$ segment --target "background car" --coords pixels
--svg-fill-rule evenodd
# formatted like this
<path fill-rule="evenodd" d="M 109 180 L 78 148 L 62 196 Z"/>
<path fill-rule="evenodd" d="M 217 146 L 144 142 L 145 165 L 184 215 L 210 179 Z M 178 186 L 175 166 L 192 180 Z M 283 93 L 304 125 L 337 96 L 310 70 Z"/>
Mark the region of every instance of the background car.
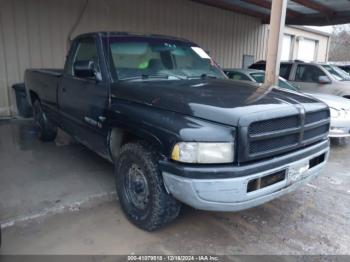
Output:
<path fill-rule="evenodd" d="M 281 62 L 280 67 L 280 76 L 286 79 L 303 92 L 316 93 L 323 93 L 335 95 L 350 99 L 350 75 L 337 66 L 328 64 L 316 63 L 308 63 L 298 60 L 294 60 L 296 61 Z M 265 70 L 266 65 L 266 61 L 260 61 L 248 67 L 251 69 Z"/>
<path fill-rule="evenodd" d="M 260 84 L 264 83 L 265 77 L 265 73 L 263 70 L 245 69 L 224 69 L 225 74 L 231 79 L 234 80 L 246 81 L 255 82 Z M 286 81 L 283 77 L 279 77 L 279 81 L 278 86 L 282 88 L 291 89 L 297 89 L 294 87 Z"/>
<path fill-rule="evenodd" d="M 350 101 L 347 99 L 332 95 L 324 94 L 307 93 L 307 94 L 317 98 L 326 104 L 330 107 L 331 115 L 331 124 L 329 136 L 331 138 L 343 139 L 344 138 L 350 137 Z M 249 69 L 224 69 L 224 71 L 229 78 L 234 80 L 245 81 L 251 81 L 256 83 L 260 85 L 264 83 L 265 77 L 265 72 L 261 70 Z M 281 77 L 279 77 L 278 87 L 289 90 L 299 92 L 298 88 L 297 88 Z"/>
<path fill-rule="evenodd" d="M 339 69 L 340 68 L 349 74 L 350 74 L 350 65 L 338 65 Z"/>

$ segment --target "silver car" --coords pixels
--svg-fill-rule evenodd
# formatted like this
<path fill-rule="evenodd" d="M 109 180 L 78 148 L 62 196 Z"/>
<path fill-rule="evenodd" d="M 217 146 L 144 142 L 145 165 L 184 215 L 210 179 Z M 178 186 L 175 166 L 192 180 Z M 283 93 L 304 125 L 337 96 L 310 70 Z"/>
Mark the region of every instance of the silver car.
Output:
<path fill-rule="evenodd" d="M 329 136 L 332 138 L 341 138 L 350 137 L 350 101 L 344 98 L 332 95 L 324 94 L 307 93 L 307 94 L 317 98 L 326 104 L 330 107 L 331 115 L 331 126 Z M 265 72 L 260 70 L 250 69 L 225 69 L 224 71 L 230 79 L 238 80 L 243 81 L 249 81 L 254 82 L 260 85 L 264 82 L 265 76 Z M 298 92 L 298 88 L 297 88 L 292 85 L 287 81 L 280 76 L 278 86 L 281 88 L 290 90 Z"/>
<path fill-rule="evenodd" d="M 286 79 L 303 92 L 314 93 L 321 93 L 330 94 L 343 97 L 350 99 L 350 75 L 337 66 L 328 64 L 316 63 L 308 63 L 296 60 L 298 61 L 286 62 L 281 62 L 280 67 L 280 76 Z M 266 61 L 260 61 L 250 66 L 251 69 L 265 70 Z"/>

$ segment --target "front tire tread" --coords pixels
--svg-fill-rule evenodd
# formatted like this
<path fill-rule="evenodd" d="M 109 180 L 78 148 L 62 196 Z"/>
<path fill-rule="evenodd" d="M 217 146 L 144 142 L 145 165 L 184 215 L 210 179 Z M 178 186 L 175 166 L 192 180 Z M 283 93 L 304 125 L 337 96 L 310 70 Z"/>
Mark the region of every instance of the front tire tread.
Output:
<path fill-rule="evenodd" d="M 149 231 L 153 231 L 162 227 L 163 227 L 171 222 L 179 215 L 181 204 L 171 195 L 167 193 L 163 183 L 163 178 L 159 170 L 158 165 L 159 157 L 156 150 L 150 145 L 143 142 L 127 143 L 122 148 L 116 164 L 116 173 L 117 189 L 122 208 L 130 221 L 142 229 Z M 125 157 L 133 156 L 137 157 L 145 168 L 147 172 L 147 178 L 152 195 L 151 208 L 148 215 L 144 219 L 139 216 L 132 213 L 132 209 L 129 207 L 130 203 L 127 203 L 122 190 L 122 178 L 123 174 L 118 173 L 118 170 L 125 160 Z"/>

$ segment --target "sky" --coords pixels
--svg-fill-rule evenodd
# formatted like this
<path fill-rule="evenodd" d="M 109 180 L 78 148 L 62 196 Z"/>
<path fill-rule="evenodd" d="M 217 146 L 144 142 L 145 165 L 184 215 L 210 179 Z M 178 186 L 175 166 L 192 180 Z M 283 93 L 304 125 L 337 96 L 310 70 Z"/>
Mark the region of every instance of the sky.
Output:
<path fill-rule="evenodd" d="M 333 26 L 307 26 L 307 27 L 317 30 L 322 31 L 328 33 L 332 33 L 333 29 Z"/>

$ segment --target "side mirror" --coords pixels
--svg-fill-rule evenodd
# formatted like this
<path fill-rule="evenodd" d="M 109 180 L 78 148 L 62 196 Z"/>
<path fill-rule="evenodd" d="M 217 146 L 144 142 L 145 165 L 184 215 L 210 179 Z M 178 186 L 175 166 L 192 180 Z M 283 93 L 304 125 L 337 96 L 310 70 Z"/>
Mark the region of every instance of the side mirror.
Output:
<path fill-rule="evenodd" d="M 318 80 L 319 84 L 330 84 L 331 82 L 331 81 L 328 76 L 319 76 Z"/>
<path fill-rule="evenodd" d="M 78 77 L 85 78 L 95 78 L 95 68 L 94 61 L 90 60 L 83 60 L 81 61 L 76 61 L 73 66 L 74 70 L 74 75 Z"/>

